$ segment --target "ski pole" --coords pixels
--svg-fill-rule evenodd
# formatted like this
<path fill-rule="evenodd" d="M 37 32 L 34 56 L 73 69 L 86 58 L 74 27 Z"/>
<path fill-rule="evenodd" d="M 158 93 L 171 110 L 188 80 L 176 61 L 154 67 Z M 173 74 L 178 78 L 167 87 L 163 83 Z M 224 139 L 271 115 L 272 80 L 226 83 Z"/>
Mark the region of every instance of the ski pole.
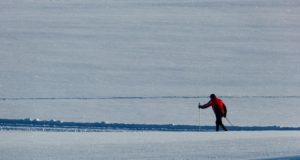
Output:
<path fill-rule="evenodd" d="M 201 123 L 200 110 L 199 106 L 200 108 L 200 102 L 198 106 L 199 110 L 199 115 L 198 113 L 199 117 L 199 132 L 201 129 Z"/>
<path fill-rule="evenodd" d="M 225 118 L 230 125 L 233 126 L 233 125 L 230 120 L 226 117 Z"/>

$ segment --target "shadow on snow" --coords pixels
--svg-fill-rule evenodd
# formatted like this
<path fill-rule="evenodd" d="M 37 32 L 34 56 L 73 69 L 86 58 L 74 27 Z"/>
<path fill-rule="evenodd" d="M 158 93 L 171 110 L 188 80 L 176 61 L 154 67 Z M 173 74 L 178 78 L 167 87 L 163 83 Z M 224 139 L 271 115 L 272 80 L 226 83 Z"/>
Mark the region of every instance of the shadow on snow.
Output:
<path fill-rule="evenodd" d="M 32 131 L 46 131 L 69 132 L 94 132 L 117 131 L 178 131 L 201 132 L 209 132 L 215 130 L 215 126 L 207 126 L 187 125 L 165 124 L 133 124 L 117 123 L 95 122 L 66 122 L 54 120 L 50 120 L 28 119 L 0 119 L 0 130 L 9 130 Z M 300 127 L 291 127 L 269 126 L 228 126 L 227 128 L 231 131 L 300 131 Z"/>

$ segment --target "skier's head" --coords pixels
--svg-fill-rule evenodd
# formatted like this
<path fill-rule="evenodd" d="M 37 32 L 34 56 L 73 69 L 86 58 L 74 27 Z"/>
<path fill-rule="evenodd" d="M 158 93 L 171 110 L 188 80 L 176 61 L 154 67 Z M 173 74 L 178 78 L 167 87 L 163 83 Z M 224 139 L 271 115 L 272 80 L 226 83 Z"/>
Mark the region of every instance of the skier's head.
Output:
<path fill-rule="evenodd" d="M 211 94 L 210 97 L 210 99 L 215 99 L 216 97 L 216 95 L 215 94 Z"/>

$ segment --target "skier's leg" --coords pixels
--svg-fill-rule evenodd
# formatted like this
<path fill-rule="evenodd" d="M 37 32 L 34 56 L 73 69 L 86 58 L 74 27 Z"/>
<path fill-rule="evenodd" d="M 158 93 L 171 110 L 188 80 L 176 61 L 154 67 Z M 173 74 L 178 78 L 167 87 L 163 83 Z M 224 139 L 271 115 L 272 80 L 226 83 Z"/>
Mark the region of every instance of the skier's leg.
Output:
<path fill-rule="evenodd" d="M 219 129 L 219 125 L 218 118 L 215 123 L 216 123 L 216 130 L 218 133 Z"/>
<path fill-rule="evenodd" d="M 222 123 L 222 117 L 220 115 L 216 115 L 216 131 L 219 131 L 219 127 Z"/>
<path fill-rule="evenodd" d="M 225 131 L 229 131 L 227 129 L 222 122 L 222 120 L 221 118 L 220 125 L 223 129 Z"/>

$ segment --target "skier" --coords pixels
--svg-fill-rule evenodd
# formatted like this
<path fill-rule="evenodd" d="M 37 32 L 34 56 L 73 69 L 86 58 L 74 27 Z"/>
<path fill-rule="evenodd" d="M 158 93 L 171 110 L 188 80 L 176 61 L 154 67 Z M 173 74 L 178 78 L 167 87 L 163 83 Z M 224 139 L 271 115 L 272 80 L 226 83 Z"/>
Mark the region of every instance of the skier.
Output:
<path fill-rule="evenodd" d="M 216 118 L 216 131 L 219 131 L 219 126 L 221 126 L 225 132 L 226 131 L 227 131 L 226 127 L 223 125 L 222 121 L 222 117 L 224 117 L 226 118 L 227 111 L 226 106 L 221 99 L 217 98 L 215 94 L 211 94 L 210 97 L 210 101 L 204 105 L 200 105 L 200 102 L 198 108 L 204 109 L 209 107 L 212 106 L 212 108 L 215 114 Z"/>

